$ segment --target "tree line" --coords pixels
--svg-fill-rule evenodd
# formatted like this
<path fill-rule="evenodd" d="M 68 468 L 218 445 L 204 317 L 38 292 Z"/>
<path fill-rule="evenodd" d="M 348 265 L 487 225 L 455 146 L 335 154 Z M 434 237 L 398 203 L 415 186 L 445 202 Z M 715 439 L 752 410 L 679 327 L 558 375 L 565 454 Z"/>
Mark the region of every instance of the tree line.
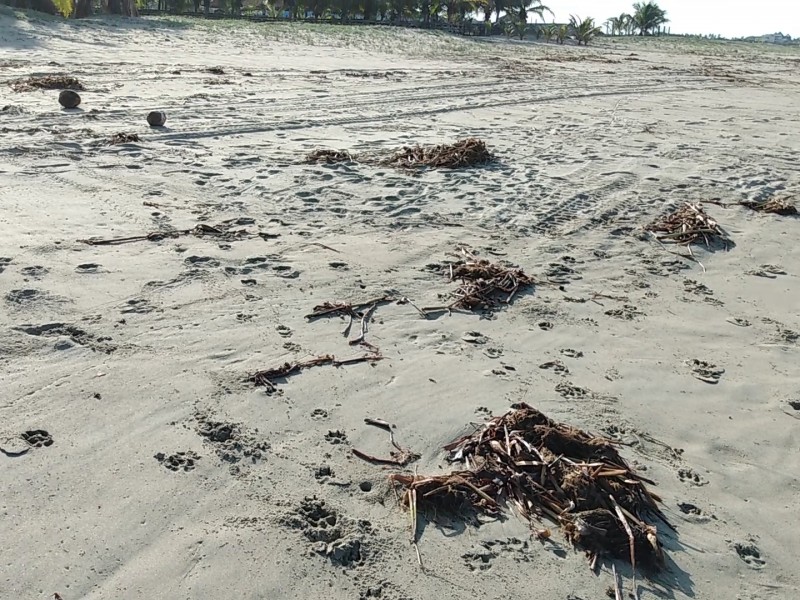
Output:
<path fill-rule="evenodd" d="M 602 32 L 593 19 L 571 16 L 568 23 L 546 23 L 545 14 L 554 17 L 552 10 L 540 0 L 215 0 L 214 12 L 231 15 L 256 12 L 274 18 L 288 17 L 296 19 L 334 19 L 344 22 L 353 20 L 402 22 L 412 21 L 425 25 L 444 23 L 457 25 L 476 20 L 483 21 L 485 34 L 500 30 L 508 36 L 514 35 L 522 39 L 531 32 L 539 39 L 563 43 L 567 39 L 586 44 Z M 136 16 L 139 8 L 148 8 L 148 2 L 155 2 L 158 11 L 178 13 L 191 12 L 209 14 L 212 10 L 212 0 L 0 0 L 15 7 L 78 18 L 87 17 L 96 12 L 132 16 Z M 653 1 L 634 3 L 632 12 L 608 19 L 605 23 L 611 35 L 651 35 L 669 21 L 664 10 Z M 531 28 L 529 23 L 541 21 Z"/>

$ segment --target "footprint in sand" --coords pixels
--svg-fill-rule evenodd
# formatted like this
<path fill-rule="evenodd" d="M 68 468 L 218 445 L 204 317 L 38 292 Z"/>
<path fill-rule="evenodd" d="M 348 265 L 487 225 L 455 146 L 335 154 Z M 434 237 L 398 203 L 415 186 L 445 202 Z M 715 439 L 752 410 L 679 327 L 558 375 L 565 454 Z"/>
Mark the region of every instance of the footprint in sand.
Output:
<path fill-rule="evenodd" d="M 711 363 L 696 359 L 692 359 L 685 362 L 689 366 L 691 374 L 696 378 L 704 382 L 712 384 L 717 384 L 726 370 Z"/>
<path fill-rule="evenodd" d="M 94 263 L 84 263 L 78 265 L 75 270 L 78 273 L 85 274 L 98 273 L 99 269 L 100 269 L 101 265 Z"/>
<path fill-rule="evenodd" d="M 31 266 L 22 268 L 19 272 L 25 277 L 27 278 L 40 279 L 50 271 L 45 267 L 40 265 Z"/>

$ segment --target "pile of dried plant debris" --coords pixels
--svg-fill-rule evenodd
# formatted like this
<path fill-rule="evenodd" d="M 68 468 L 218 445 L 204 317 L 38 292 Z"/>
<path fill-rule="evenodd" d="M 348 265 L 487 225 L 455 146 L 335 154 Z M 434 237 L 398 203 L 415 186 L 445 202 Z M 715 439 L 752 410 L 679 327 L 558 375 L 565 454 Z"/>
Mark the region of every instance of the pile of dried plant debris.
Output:
<path fill-rule="evenodd" d="M 645 229 L 654 233 L 660 242 L 667 242 L 689 246 L 694 243 L 701 241 L 705 243 L 706 247 L 711 248 L 712 242 L 722 242 L 727 249 L 730 239 L 728 234 L 720 227 L 718 223 L 705 212 L 699 204 L 684 203 L 681 207 L 648 225 Z"/>
<path fill-rule="evenodd" d="M 317 164 L 321 163 L 330 164 L 355 161 L 355 157 L 348 152 L 343 150 L 317 149 L 307 155 L 305 161 L 308 164 Z"/>
<path fill-rule="evenodd" d="M 477 138 L 467 138 L 451 144 L 445 144 L 433 146 L 417 146 L 403 148 L 382 161 L 382 165 L 403 168 L 418 168 L 422 167 L 443 168 L 462 168 L 487 164 L 495 159 L 489 151 L 483 141 Z"/>
<path fill-rule="evenodd" d="M 21 92 L 39 89 L 55 90 L 56 89 L 81 91 L 85 89 L 78 79 L 74 77 L 61 75 L 47 75 L 43 76 L 32 76 L 25 79 L 19 79 L 11 82 L 10 85 L 14 91 Z"/>
<path fill-rule="evenodd" d="M 108 139 L 107 144 L 110 145 L 115 145 L 129 143 L 134 143 L 142 141 L 138 135 L 139 134 L 131 133 L 120 132 L 115 134 Z"/>
<path fill-rule="evenodd" d="M 479 514 L 500 516 L 506 506 L 512 506 L 535 527 L 534 523 L 546 519 L 559 525 L 567 539 L 574 545 L 586 551 L 594 568 L 601 557 L 627 560 L 632 564 L 657 569 L 665 564 L 654 518 L 670 526 L 658 505 L 661 500 L 644 486 L 653 482 L 633 472 L 610 441 L 564 424 L 555 422 L 524 402 L 502 416 L 493 418 L 476 431 L 445 446 L 449 462 L 463 465 L 463 469 L 443 475 L 425 476 L 406 474 L 392 474 L 389 480 L 403 490 L 402 501 L 411 510 L 414 544 L 416 540 L 417 511 L 428 508 L 464 517 Z M 549 538 L 549 529 L 538 530 L 538 537 Z"/>
<path fill-rule="evenodd" d="M 798 215 L 798 210 L 787 198 L 772 198 L 765 201 L 742 201 L 738 204 L 759 212 L 770 213 L 785 216 Z"/>
<path fill-rule="evenodd" d="M 469 310 L 493 308 L 501 304 L 509 304 L 521 288 L 533 286 L 535 280 L 526 274 L 522 269 L 491 262 L 486 259 L 480 258 L 465 248 L 460 248 L 456 254 L 459 260 L 446 266 L 443 270 L 452 282 L 460 279 L 460 285 L 453 294 L 457 299 L 445 308 L 450 309 L 455 308 Z"/>

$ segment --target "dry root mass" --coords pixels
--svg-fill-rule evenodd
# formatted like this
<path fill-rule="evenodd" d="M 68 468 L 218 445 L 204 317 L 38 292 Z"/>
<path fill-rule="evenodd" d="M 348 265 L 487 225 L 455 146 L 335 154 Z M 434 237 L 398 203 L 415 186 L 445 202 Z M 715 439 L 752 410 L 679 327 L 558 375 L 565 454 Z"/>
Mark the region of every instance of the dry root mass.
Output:
<path fill-rule="evenodd" d="M 449 462 L 459 465 L 459 469 L 448 474 L 431 476 L 392 474 L 389 479 L 403 491 L 402 502 L 412 510 L 412 522 L 416 523 L 417 509 L 436 511 L 466 518 L 477 513 L 500 517 L 507 506 L 513 507 L 534 526 L 543 519 L 557 523 L 571 544 L 586 551 L 594 565 L 602 557 L 625 560 L 632 564 L 655 568 L 663 566 L 664 558 L 654 519 L 669 526 L 658 505 L 661 500 L 644 485 L 654 483 L 633 472 L 610 441 L 552 420 L 531 406 L 521 403 L 504 415 L 492 419 L 472 434 L 460 438 L 445 446 Z"/>

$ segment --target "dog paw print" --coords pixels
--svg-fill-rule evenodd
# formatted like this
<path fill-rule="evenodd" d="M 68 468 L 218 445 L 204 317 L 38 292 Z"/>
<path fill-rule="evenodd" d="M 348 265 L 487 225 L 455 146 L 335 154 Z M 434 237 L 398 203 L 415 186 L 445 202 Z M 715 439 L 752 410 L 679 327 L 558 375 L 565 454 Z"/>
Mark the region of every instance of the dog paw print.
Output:
<path fill-rule="evenodd" d="M 761 569 L 766 565 L 766 561 L 763 558 L 760 550 L 756 545 L 751 542 L 737 542 L 732 545 L 740 559 L 753 569 Z"/>
<path fill-rule="evenodd" d="M 711 384 L 717 384 L 720 380 L 725 371 L 725 369 L 709 362 L 697 359 L 692 359 L 687 361 L 686 362 L 692 375 L 699 380 Z"/>
<path fill-rule="evenodd" d="M 702 486 L 708 484 L 707 480 L 695 472 L 691 469 L 687 468 L 681 468 L 678 472 L 678 476 L 681 481 L 688 484 L 696 486 Z"/>
<path fill-rule="evenodd" d="M 199 458 L 197 454 L 191 451 L 186 452 L 178 452 L 167 456 L 164 452 L 157 453 L 154 457 L 158 462 L 168 469 L 175 472 L 181 471 L 188 472 L 194 469 Z"/>
<path fill-rule="evenodd" d="M 325 439 L 331 444 L 336 445 L 346 443 L 347 439 L 346 435 L 343 431 L 339 430 L 331 430 L 325 435 Z"/>
<path fill-rule="evenodd" d="M 568 367 L 560 360 L 553 360 L 540 364 L 538 368 L 545 370 L 552 370 L 556 373 L 563 375 L 568 375 L 569 371 Z"/>
<path fill-rule="evenodd" d="M 54 441 L 51 435 L 46 430 L 30 430 L 22 433 L 21 436 L 23 440 L 33 448 L 38 448 L 53 446 Z"/>

